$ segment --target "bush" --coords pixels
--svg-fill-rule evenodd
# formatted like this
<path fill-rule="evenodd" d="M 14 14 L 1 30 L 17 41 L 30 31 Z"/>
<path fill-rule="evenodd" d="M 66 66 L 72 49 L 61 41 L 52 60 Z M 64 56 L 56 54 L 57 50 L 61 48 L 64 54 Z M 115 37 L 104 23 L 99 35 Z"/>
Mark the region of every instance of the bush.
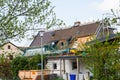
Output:
<path fill-rule="evenodd" d="M 17 57 L 14 59 L 13 60 L 11 64 L 12 72 L 14 77 L 17 77 L 18 75 L 18 71 L 21 70 L 29 70 L 29 59 L 25 57 Z"/>
<path fill-rule="evenodd" d="M 41 66 L 38 65 L 38 63 L 41 63 L 41 55 L 36 55 L 32 57 L 27 58 L 29 57 L 22 57 L 24 56 L 18 57 L 16 57 L 16 58 L 12 60 L 11 66 L 12 70 L 12 73 L 15 78 L 19 76 L 18 75 L 19 70 L 36 70 L 40 69 Z M 43 61 L 45 58 L 44 56 Z"/>

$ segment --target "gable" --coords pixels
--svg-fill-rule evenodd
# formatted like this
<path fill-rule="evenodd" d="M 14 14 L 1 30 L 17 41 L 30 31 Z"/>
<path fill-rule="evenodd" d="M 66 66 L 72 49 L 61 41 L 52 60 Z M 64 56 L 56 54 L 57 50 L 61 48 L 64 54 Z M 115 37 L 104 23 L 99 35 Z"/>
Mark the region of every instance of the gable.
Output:
<path fill-rule="evenodd" d="M 5 52 L 12 53 L 22 53 L 22 51 L 16 46 L 10 42 L 7 43 L 5 43 L 2 47 L 1 45 L 0 52 L 1 53 Z"/>
<path fill-rule="evenodd" d="M 5 46 L 4 44 L 2 48 L 5 50 L 10 50 L 8 49 L 13 50 L 19 50 L 17 47 L 10 43 L 6 43 Z"/>

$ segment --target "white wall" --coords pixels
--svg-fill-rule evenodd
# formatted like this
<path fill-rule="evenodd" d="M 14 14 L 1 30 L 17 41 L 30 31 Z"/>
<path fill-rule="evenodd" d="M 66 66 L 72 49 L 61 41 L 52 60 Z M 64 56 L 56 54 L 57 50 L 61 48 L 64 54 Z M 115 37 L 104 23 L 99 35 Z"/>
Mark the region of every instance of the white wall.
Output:
<path fill-rule="evenodd" d="M 48 60 L 47 65 L 46 65 L 49 70 L 52 70 L 52 72 L 51 73 L 56 73 L 58 76 L 60 76 L 60 59 L 50 59 Z M 65 79 L 66 80 L 67 77 L 68 75 L 68 80 L 70 80 L 70 74 L 75 74 L 76 75 L 77 74 L 77 69 L 72 69 L 72 62 L 73 60 L 71 59 L 70 61 L 69 59 L 65 60 L 65 70 L 67 70 L 65 71 L 65 74 L 62 72 L 62 77 L 63 77 L 63 79 Z M 85 77 L 85 80 L 89 80 L 89 77 L 88 77 L 88 70 L 85 68 L 85 64 L 83 62 L 80 61 L 80 71 L 81 73 L 79 73 L 79 80 L 83 80 L 83 75 Z M 53 69 L 53 63 L 57 63 L 57 69 Z M 63 60 L 61 64 L 62 65 L 62 70 L 63 70 Z M 74 59 L 75 60 L 75 59 Z M 68 74 L 67 74 L 68 73 Z M 77 77 L 76 78 L 77 78 Z"/>
<path fill-rule="evenodd" d="M 60 72 L 60 59 L 54 59 L 56 60 L 52 59 L 49 59 L 46 66 L 48 70 L 49 69 L 54 71 L 53 72 L 58 74 L 59 76 Z M 70 59 L 72 60 L 67 59 L 69 60 L 65 60 L 65 68 L 66 72 L 70 74 L 71 73 L 75 73 L 76 74 L 77 73 L 77 69 L 72 69 L 72 61 L 74 60 Z M 80 72 L 85 73 L 89 71 L 85 68 L 85 64 L 84 63 L 80 63 Z M 57 69 L 53 69 L 53 63 L 57 63 Z M 61 64 L 62 66 L 62 71 L 63 69 L 63 60 Z"/>

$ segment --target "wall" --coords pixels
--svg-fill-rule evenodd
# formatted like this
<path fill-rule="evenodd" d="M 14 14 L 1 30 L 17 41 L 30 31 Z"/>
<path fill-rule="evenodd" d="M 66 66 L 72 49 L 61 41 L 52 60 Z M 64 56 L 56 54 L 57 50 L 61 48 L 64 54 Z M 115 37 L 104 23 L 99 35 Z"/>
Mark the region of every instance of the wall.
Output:
<path fill-rule="evenodd" d="M 50 59 L 52 60 L 49 59 L 46 66 L 47 69 L 52 70 L 53 73 L 58 73 L 56 74 L 60 75 L 60 59 Z M 65 62 L 65 72 L 69 74 L 74 73 L 76 74 L 77 73 L 77 69 L 72 69 L 72 61 L 75 61 L 75 59 L 66 59 Z M 89 71 L 86 69 L 85 68 L 85 64 L 82 62 L 80 62 L 80 73 L 85 73 Z M 53 63 L 57 63 L 57 69 L 53 69 Z M 61 67 L 62 70 L 62 74 L 64 70 L 63 67 L 63 60 L 61 64 L 62 65 L 62 69 Z"/>
<path fill-rule="evenodd" d="M 18 48 L 12 44 L 11 43 L 7 43 L 1 47 L 0 48 L 0 52 L 1 56 L 3 54 L 6 56 L 4 57 L 8 57 L 8 55 L 13 55 L 13 58 L 19 55 L 23 54 L 23 52 Z M 9 45 L 9 49 L 8 47 Z"/>

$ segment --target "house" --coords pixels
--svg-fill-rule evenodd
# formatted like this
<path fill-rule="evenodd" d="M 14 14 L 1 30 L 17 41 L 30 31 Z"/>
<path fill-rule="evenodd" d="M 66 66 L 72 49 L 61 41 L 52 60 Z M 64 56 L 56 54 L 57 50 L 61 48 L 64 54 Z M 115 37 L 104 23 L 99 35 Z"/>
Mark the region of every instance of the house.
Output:
<path fill-rule="evenodd" d="M 2 56 L 3 55 L 5 57 L 10 59 L 11 60 L 17 56 L 21 55 L 22 53 L 23 55 L 23 51 L 18 47 L 12 43 L 10 42 L 6 42 L 8 43 L 3 43 L 5 44 L 1 45 L 0 50 L 0 55 Z"/>
<path fill-rule="evenodd" d="M 31 49 L 28 49 L 35 52 L 35 49 L 40 50 L 40 54 L 42 49 L 43 51 L 43 52 L 51 55 L 52 56 L 48 56 L 48 61 L 46 65 L 46 69 L 48 69 L 52 71 L 52 73 L 54 73 L 58 74 L 58 75 L 63 77 L 65 80 L 69 80 L 69 75 L 72 74 L 76 74 L 77 78 L 77 80 L 79 80 L 83 79 L 83 78 L 87 80 L 88 77 L 90 72 L 85 68 L 85 64 L 83 60 L 82 61 L 82 53 L 84 53 L 84 47 L 83 45 L 88 41 L 93 40 L 93 39 L 102 37 L 110 34 L 114 34 L 113 29 L 105 26 L 101 26 L 101 23 L 97 22 L 81 25 L 80 22 L 75 22 L 73 26 L 71 28 L 63 29 L 52 31 L 45 32 L 43 37 L 40 37 L 39 32 L 32 42 L 30 46 Z M 82 52 L 78 55 L 76 55 L 76 51 Z M 25 56 L 28 55 L 26 56 L 31 56 L 31 54 L 29 55 L 29 53 L 26 53 Z M 32 53 L 33 56 L 36 53 Z M 41 42 L 41 38 L 42 40 L 42 45 Z"/>

